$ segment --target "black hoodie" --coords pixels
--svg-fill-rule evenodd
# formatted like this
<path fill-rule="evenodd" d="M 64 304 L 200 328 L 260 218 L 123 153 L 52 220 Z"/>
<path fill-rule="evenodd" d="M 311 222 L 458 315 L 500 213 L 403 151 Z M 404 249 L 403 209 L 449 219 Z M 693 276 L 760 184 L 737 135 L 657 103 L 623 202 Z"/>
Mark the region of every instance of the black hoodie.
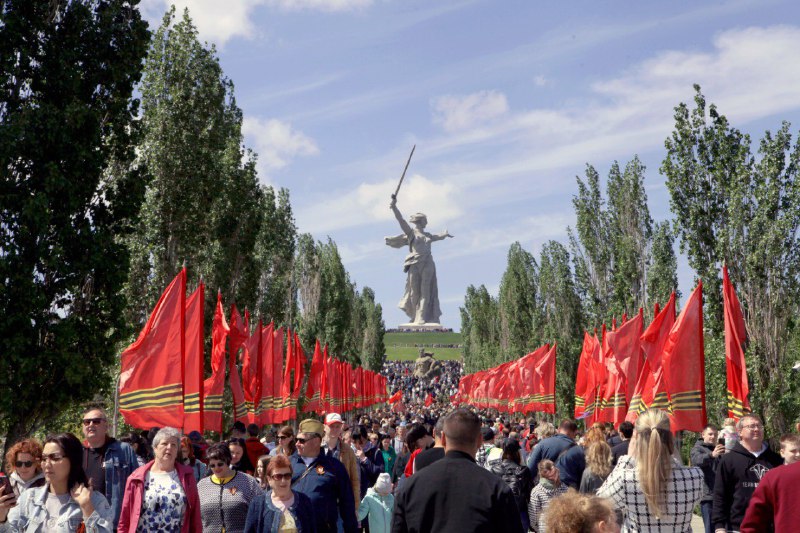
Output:
<path fill-rule="evenodd" d="M 783 459 L 768 447 L 757 457 L 750 452 L 737 442 L 734 447 L 720 458 L 716 473 L 714 488 L 712 518 L 714 529 L 733 529 L 738 531 L 751 497 L 764 474 L 769 470 L 782 464 Z"/>

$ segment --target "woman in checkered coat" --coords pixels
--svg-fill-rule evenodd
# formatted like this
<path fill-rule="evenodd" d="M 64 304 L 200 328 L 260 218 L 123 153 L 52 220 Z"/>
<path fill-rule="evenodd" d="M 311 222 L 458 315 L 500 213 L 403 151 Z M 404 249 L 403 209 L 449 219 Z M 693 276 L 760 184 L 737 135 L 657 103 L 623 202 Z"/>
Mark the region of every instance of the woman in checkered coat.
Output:
<path fill-rule="evenodd" d="M 703 495 L 703 473 L 698 467 L 686 468 L 674 457 L 675 445 L 667 413 L 658 409 L 649 409 L 638 417 L 629 450 L 629 455 L 621 457 L 617 465 L 598 491 L 596 495 L 612 499 L 615 507 L 624 513 L 622 532 L 691 532 L 692 510 Z"/>

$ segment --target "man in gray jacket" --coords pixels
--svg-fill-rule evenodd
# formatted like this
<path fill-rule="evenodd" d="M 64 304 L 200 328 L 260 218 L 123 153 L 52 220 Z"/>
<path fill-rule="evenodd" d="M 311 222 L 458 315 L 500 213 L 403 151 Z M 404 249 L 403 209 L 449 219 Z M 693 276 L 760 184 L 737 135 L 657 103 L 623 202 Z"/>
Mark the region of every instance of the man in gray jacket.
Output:
<path fill-rule="evenodd" d="M 716 427 L 709 424 L 703 430 L 701 436 L 695 444 L 690 453 L 691 465 L 699 467 L 703 471 L 704 479 L 704 492 L 700 502 L 702 516 L 706 533 L 710 533 L 714 531 L 711 519 L 711 514 L 713 503 L 713 496 L 714 484 L 719 457 L 725 453 L 725 445 L 717 442 L 718 431 Z"/>

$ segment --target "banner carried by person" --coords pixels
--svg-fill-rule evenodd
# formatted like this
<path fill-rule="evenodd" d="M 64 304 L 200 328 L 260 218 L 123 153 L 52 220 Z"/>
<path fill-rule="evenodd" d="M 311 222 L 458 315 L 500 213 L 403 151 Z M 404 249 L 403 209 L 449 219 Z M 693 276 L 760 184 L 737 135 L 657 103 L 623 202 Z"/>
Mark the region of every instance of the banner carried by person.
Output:
<path fill-rule="evenodd" d="M 212 376 L 204 381 L 203 415 L 205 429 L 222 433 L 223 423 L 223 403 L 225 372 L 225 345 L 230 329 L 225 318 L 221 294 L 219 291 L 212 326 L 212 347 L 211 364 Z"/>
<path fill-rule="evenodd" d="M 137 340 L 122 352 L 119 386 L 119 411 L 129 425 L 139 428 L 170 427 L 183 427 L 183 368 L 185 344 L 186 271 L 184 267 L 177 275 L 162 294 Z"/>
<path fill-rule="evenodd" d="M 724 331 L 726 362 L 727 394 L 728 416 L 737 420 L 750 411 L 750 406 L 748 398 L 749 388 L 745 359 L 745 352 L 744 347 L 747 339 L 744 318 L 741 306 L 729 277 L 727 266 L 723 266 L 723 296 L 725 333 Z"/>
<path fill-rule="evenodd" d="M 186 302 L 185 321 L 185 346 L 183 380 L 184 411 L 183 430 L 187 434 L 192 431 L 203 432 L 204 354 L 204 287 L 202 281 Z"/>

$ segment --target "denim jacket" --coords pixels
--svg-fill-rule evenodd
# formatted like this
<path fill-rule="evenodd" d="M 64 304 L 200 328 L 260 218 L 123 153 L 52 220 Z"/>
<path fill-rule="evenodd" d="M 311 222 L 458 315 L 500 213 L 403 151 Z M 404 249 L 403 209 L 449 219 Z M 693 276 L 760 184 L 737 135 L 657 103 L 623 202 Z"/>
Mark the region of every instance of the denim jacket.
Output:
<path fill-rule="evenodd" d="M 117 527 L 124 496 L 126 484 L 129 475 L 139 467 L 136 455 L 132 447 L 128 444 L 113 440 L 106 448 L 103 465 L 105 474 L 105 496 L 113 511 L 113 527 Z"/>
<path fill-rule="evenodd" d="M 47 518 L 46 502 L 49 490 L 49 483 L 43 486 L 29 489 L 23 492 L 16 506 L 9 512 L 6 522 L 0 524 L 0 533 L 38 533 L 48 531 L 46 522 Z M 86 533 L 109 533 L 113 531 L 112 516 L 112 511 L 105 497 L 97 492 L 93 492 L 91 498 L 95 511 L 84 521 L 82 512 L 77 502 L 73 499 L 63 506 L 56 522 L 54 531 L 58 533 L 75 533 L 82 522 L 85 522 Z"/>

